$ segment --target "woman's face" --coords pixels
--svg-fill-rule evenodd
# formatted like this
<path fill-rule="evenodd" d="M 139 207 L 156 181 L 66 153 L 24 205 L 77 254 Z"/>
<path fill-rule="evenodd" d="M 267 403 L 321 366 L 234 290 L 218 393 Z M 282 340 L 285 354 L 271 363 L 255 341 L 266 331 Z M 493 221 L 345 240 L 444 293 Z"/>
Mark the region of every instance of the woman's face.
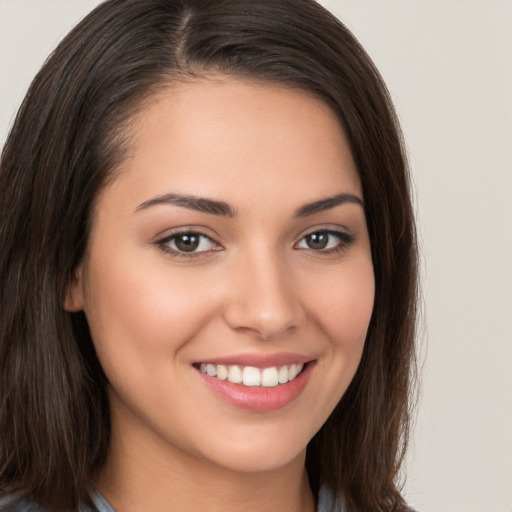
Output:
<path fill-rule="evenodd" d="M 319 100 L 303 93 L 224 78 L 175 86 L 159 94 L 138 114 L 131 127 L 133 150 L 116 179 L 103 190 L 98 199 L 87 254 L 68 293 L 66 308 L 85 311 L 96 351 L 109 381 L 113 441 L 156 458 L 178 455 L 186 460 L 204 461 L 236 471 L 267 471 L 304 458 L 306 444 L 324 423 L 348 387 L 360 361 L 374 298 L 374 279 L 361 185 L 345 136 L 334 114 Z"/>

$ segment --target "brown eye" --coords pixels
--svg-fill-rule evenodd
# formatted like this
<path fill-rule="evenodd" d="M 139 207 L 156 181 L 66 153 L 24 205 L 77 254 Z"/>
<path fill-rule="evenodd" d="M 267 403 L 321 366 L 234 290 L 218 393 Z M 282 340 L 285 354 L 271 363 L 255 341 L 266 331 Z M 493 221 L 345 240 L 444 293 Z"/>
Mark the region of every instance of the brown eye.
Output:
<path fill-rule="evenodd" d="M 326 232 L 316 232 L 310 234 L 305 237 L 305 241 L 307 245 L 310 249 L 319 250 L 325 249 L 329 243 L 329 239 L 330 235 Z"/>
<path fill-rule="evenodd" d="M 355 237 L 351 234 L 342 231 L 326 230 L 318 230 L 305 235 L 299 242 L 296 247 L 299 249 L 307 249 L 319 252 L 329 253 L 330 252 L 345 249 L 353 243 Z"/>
<path fill-rule="evenodd" d="M 216 243 L 207 236 L 201 233 L 195 232 L 187 232 L 176 233 L 159 242 L 159 245 L 166 247 L 172 252 L 177 253 L 193 255 L 194 254 L 215 250 L 217 247 Z"/>
<path fill-rule="evenodd" d="M 177 249 L 184 252 L 192 252 L 196 250 L 199 246 L 200 242 L 200 237 L 194 233 L 189 234 L 185 234 L 177 235 L 174 240 Z"/>

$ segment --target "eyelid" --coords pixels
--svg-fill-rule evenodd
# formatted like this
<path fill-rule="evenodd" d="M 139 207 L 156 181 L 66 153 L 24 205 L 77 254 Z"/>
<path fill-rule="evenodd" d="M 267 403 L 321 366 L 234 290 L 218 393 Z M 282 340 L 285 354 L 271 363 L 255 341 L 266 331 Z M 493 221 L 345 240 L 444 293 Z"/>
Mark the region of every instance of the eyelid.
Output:
<path fill-rule="evenodd" d="M 223 249 L 219 242 L 210 235 L 206 234 L 201 230 L 205 228 L 198 228 L 194 226 L 187 226 L 185 227 L 176 228 L 162 237 L 157 238 L 154 243 L 164 252 L 178 258 L 191 258 L 211 255 L 212 252 L 216 252 Z M 175 249 L 169 246 L 169 242 L 176 238 L 188 234 L 193 234 L 207 239 L 213 244 L 213 248 L 207 250 L 186 252 Z"/>
<path fill-rule="evenodd" d="M 196 226 L 186 226 L 176 228 L 155 240 L 155 244 L 163 251 L 177 258 L 184 258 L 205 257 L 224 249 L 220 243 L 212 236 L 204 232 L 207 228 Z M 303 250 L 324 255 L 345 250 L 355 241 L 355 235 L 350 232 L 347 228 L 329 225 L 330 226 L 315 226 L 302 233 L 294 245 L 294 249 Z M 214 246 L 210 249 L 199 251 L 195 251 L 187 252 L 172 248 L 167 244 L 179 235 L 193 234 L 208 239 Z M 336 246 L 325 249 L 316 249 L 308 247 L 297 247 L 308 236 L 315 233 L 326 233 L 338 238 L 339 242 Z"/>
<path fill-rule="evenodd" d="M 326 254 L 343 251 L 353 244 L 356 236 L 347 229 L 338 226 L 334 227 L 331 225 L 329 226 L 316 226 L 307 230 L 306 232 L 303 232 L 298 240 L 295 244 L 294 247 L 300 250 L 306 250 L 315 253 L 322 254 Z M 315 249 L 307 247 L 302 248 L 298 246 L 306 237 L 316 233 L 326 233 L 338 238 L 339 242 L 335 247 L 324 249 Z"/>

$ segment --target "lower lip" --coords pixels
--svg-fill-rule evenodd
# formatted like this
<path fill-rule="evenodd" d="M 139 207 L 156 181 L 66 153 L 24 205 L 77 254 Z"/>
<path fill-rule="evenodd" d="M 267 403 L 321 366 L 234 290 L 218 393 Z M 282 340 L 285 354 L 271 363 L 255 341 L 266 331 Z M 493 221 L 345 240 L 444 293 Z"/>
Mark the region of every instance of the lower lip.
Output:
<path fill-rule="evenodd" d="M 313 361 L 307 363 L 302 371 L 296 378 L 289 382 L 272 387 L 251 387 L 240 384 L 235 384 L 225 380 L 221 380 L 203 373 L 197 370 L 204 381 L 213 392 L 222 399 L 232 405 L 238 408 L 260 412 L 270 411 L 282 408 L 289 404 L 298 398 L 306 386 L 314 365 Z"/>

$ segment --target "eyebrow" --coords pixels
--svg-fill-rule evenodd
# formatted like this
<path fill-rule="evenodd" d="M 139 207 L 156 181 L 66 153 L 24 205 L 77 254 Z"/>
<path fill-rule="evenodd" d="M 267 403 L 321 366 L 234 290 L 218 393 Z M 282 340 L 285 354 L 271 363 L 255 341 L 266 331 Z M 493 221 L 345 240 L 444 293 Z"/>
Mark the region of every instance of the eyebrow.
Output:
<path fill-rule="evenodd" d="M 161 205 L 170 204 L 206 213 L 223 216 L 232 217 L 236 216 L 236 210 L 225 202 L 192 195 L 169 193 L 149 200 L 142 203 L 136 208 L 136 211 L 142 211 L 156 205 Z"/>
<path fill-rule="evenodd" d="M 363 200 L 354 194 L 345 193 L 341 193 L 334 196 L 329 197 L 306 204 L 295 211 L 295 217 L 300 218 L 328 210 L 340 205 L 348 203 L 357 204 L 364 208 Z"/>
<path fill-rule="evenodd" d="M 176 193 L 171 193 L 153 198 L 142 203 L 136 208 L 136 212 L 144 210 L 157 205 L 164 205 L 169 204 L 215 215 L 230 217 L 235 217 L 237 213 L 236 209 L 231 206 L 226 202 L 192 195 L 188 195 Z M 295 211 L 295 217 L 301 218 L 324 211 L 328 210 L 347 203 L 357 204 L 364 208 L 363 200 L 355 195 L 347 193 L 341 193 L 336 195 L 305 204 Z"/>

